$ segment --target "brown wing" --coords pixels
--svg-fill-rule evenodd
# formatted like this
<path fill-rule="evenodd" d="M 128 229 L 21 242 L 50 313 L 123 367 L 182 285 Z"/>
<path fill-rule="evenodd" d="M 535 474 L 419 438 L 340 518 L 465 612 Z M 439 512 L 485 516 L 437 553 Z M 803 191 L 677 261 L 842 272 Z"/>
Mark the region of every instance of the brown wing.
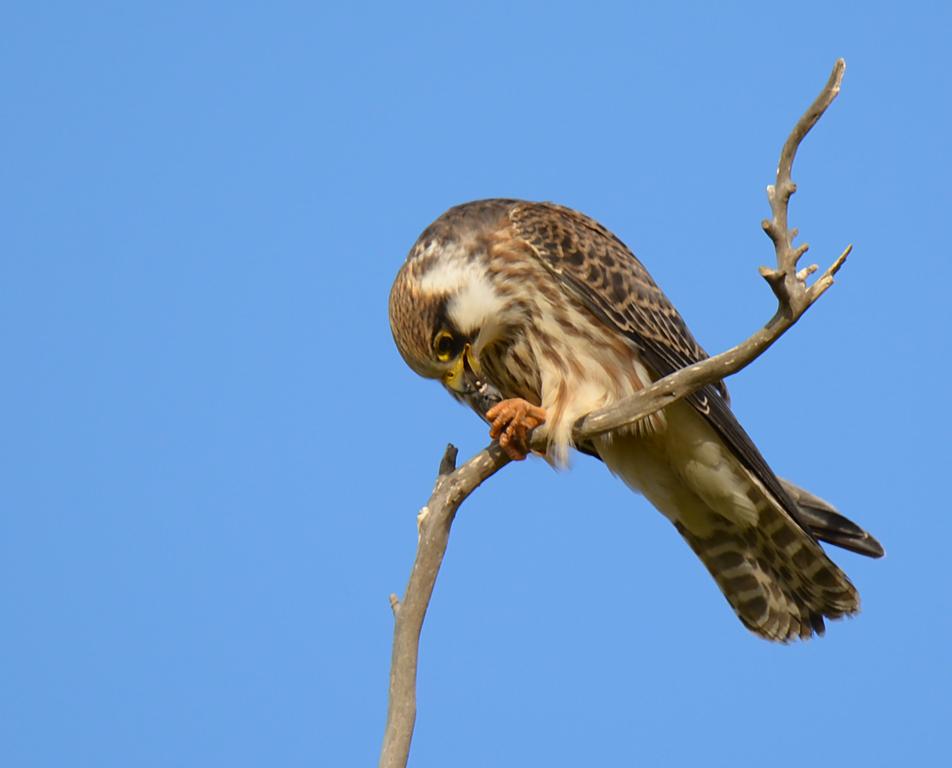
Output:
<path fill-rule="evenodd" d="M 708 356 L 693 337 L 680 315 L 633 253 L 613 234 L 595 221 L 571 209 L 549 203 L 521 203 L 511 208 L 509 217 L 518 234 L 530 245 L 544 265 L 557 277 L 564 288 L 607 324 L 618 329 L 638 346 L 645 362 L 660 377 L 704 359 Z M 700 390 L 687 399 L 711 424 L 735 454 L 775 497 L 791 517 L 808 530 L 798 508 L 730 409 L 727 388 L 721 383 Z"/>
<path fill-rule="evenodd" d="M 533 248 L 540 259 L 558 278 L 565 287 L 606 323 L 614 327 L 636 342 L 643 353 L 646 362 L 661 376 L 709 357 L 693 337 L 680 315 L 633 253 L 613 234 L 595 221 L 571 209 L 549 203 L 521 203 L 510 209 L 510 219 L 518 234 Z M 728 398 L 726 387 L 721 381 L 716 387 L 724 398 Z"/>

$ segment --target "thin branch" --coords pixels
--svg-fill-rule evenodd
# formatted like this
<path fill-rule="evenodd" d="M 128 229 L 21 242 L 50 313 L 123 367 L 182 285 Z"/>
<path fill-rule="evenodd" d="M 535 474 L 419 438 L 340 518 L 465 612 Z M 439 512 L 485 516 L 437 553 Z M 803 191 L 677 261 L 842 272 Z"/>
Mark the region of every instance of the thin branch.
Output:
<path fill-rule="evenodd" d="M 666 376 L 627 399 L 588 414 L 575 424 L 572 435 L 577 443 L 637 421 L 707 385 L 715 383 L 743 369 L 783 335 L 833 283 L 833 278 L 851 251 L 849 245 L 811 286 L 805 282 L 818 268 L 815 264 L 798 271 L 797 264 L 809 246 L 793 246 L 797 231 L 788 227 L 788 203 L 796 188 L 791 176 L 793 162 L 799 145 L 839 93 L 846 62 L 839 59 L 821 93 L 794 126 L 781 151 L 775 183 L 767 188 L 772 217 L 761 224 L 774 244 L 777 267 L 759 269 L 778 299 L 777 311 L 767 324 L 738 346 Z M 420 539 L 404 602 L 390 596 L 395 619 L 388 712 L 380 768 L 402 768 L 407 762 L 416 713 L 415 692 L 419 639 L 429 600 L 444 556 L 453 519 L 461 503 L 482 483 L 510 461 L 495 442 L 455 470 L 456 448 L 448 446 L 432 495 L 418 517 Z M 533 447 L 545 449 L 544 441 L 533 441 Z"/>
<path fill-rule="evenodd" d="M 849 247 L 809 289 L 804 280 L 818 268 L 812 264 L 802 272 L 797 271 L 797 263 L 808 249 L 807 243 L 794 248 L 793 243 L 798 231 L 788 227 L 788 207 L 790 198 L 797 188 L 791 177 L 792 166 L 801 141 L 815 124 L 839 93 L 846 65 L 844 59 L 838 59 L 823 90 L 798 121 L 782 149 L 774 185 L 768 186 L 767 193 L 773 218 L 762 221 L 762 227 L 774 243 L 778 268 L 761 267 L 760 272 L 770 285 L 777 297 L 780 306 L 774 320 L 779 322 L 781 315 L 792 314 L 795 321 L 833 282 L 833 276 L 841 266 L 849 252 Z"/>
<path fill-rule="evenodd" d="M 464 500 L 484 481 L 510 461 L 496 443 L 479 453 L 459 468 L 455 468 L 457 449 L 450 444 L 441 462 L 438 477 L 429 500 L 418 516 L 419 541 L 416 556 L 403 602 L 391 595 L 391 603 L 395 616 L 394 638 L 392 653 L 387 721 L 380 763 L 381 768 L 402 768 L 407 762 L 416 713 L 416 675 L 420 634 L 428 605 L 447 545 L 451 526 L 457 510 Z"/>

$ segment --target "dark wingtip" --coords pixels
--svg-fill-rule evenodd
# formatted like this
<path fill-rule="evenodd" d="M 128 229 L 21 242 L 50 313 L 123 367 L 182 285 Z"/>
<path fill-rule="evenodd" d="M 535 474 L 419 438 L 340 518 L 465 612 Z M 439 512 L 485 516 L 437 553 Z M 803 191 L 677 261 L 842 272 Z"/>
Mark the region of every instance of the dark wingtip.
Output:
<path fill-rule="evenodd" d="M 862 555 L 876 559 L 883 557 L 885 553 L 883 546 L 871 534 L 864 532 L 858 536 L 834 531 L 811 529 L 815 536 L 820 540 Z"/>
<path fill-rule="evenodd" d="M 878 540 L 861 527 L 838 512 L 831 504 L 785 479 L 780 478 L 781 485 L 798 507 L 798 522 L 809 530 L 817 539 L 871 558 L 879 558 L 884 556 L 885 550 Z"/>
<path fill-rule="evenodd" d="M 867 533 L 863 537 L 842 536 L 826 531 L 813 531 L 818 539 L 837 546 L 867 557 L 879 558 L 886 554 L 886 551 L 880 543 Z"/>
<path fill-rule="evenodd" d="M 867 533 L 866 536 L 863 549 L 861 553 L 873 558 L 882 558 L 885 554 L 885 550 L 881 543 L 871 535 Z"/>

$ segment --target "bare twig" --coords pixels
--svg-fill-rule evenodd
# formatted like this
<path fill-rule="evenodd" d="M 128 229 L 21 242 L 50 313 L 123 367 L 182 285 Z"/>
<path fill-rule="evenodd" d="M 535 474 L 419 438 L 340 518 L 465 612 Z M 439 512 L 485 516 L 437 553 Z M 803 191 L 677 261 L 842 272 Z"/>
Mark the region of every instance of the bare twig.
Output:
<path fill-rule="evenodd" d="M 623 401 L 595 411 L 580 419 L 574 426 L 573 436 L 577 443 L 637 421 L 707 385 L 712 384 L 744 368 L 784 334 L 833 283 L 833 279 L 852 249 L 848 246 L 814 283 L 808 286 L 805 280 L 819 268 L 815 264 L 798 271 L 798 262 L 809 246 L 793 246 L 797 231 L 788 227 L 788 202 L 796 187 L 790 175 L 799 144 L 839 93 L 846 62 L 839 59 L 821 93 L 794 126 L 781 151 L 775 183 L 766 189 L 773 217 L 761 224 L 774 244 L 777 267 L 759 269 L 778 299 L 778 309 L 768 323 L 744 342 L 724 352 L 673 373 Z M 451 524 L 461 503 L 485 480 L 510 461 L 495 442 L 455 470 L 456 448 L 448 446 L 432 495 L 419 515 L 419 545 L 403 603 L 394 595 L 390 596 L 395 618 L 388 713 L 380 766 L 390 768 L 406 766 L 416 713 L 415 690 L 419 638 L 425 614 L 448 541 Z M 544 441 L 534 441 L 534 447 L 544 450 Z"/>
<path fill-rule="evenodd" d="M 806 286 L 806 278 L 818 269 L 817 265 L 811 265 L 801 272 L 797 272 L 797 263 L 810 247 L 805 243 L 795 248 L 793 242 L 798 230 L 788 228 L 788 203 L 796 188 L 791 176 L 792 167 L 799 144 L 839 93 L 846 65 L 844 59 L 838 59 L 823 90 L 798 121 L 782 148 L 776 176 L 776 183 L 766 188 L 773 218 L 762 221 L 762 227 L 774 243 L 778 268 L 760 267 L 760 273 L 766 279 L 777 296 L 779 304 L 778 313 L 772 322 L 779 322 L 782 315 L 797 318 L 833 283 L 833 276 L 843 264 L 851 249 L 847 247 L 841 255 L 811 287 Z"/>

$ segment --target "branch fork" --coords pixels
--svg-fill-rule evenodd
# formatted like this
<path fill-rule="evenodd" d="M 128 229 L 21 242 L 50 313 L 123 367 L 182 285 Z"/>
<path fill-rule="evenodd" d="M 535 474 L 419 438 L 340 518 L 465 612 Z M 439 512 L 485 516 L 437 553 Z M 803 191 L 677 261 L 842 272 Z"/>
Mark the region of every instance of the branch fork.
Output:
<path fill-rule="evenodd" d="M 767 195 L 772 215 L 770 219 L 763 220 L 762 227 L 774 244 L 777 264 L 776 268 L 760 267 L 760 273 L 768 283 L 778 299 L 779 305 L 776 318 L 785 318 L 792 324 L 832 285 L 834 276 L 844 263 L 853 246 L 848 246 L 823 274 L 809 287 L 806 282 L 807 278 L 819 269 L 816 263 L 798 271 L 797 264 L 810 247 L 806 242 L 794 248 L 793 242 L 798 233 L 797 228 L 788 228 L 788 211 L 790 198 L 798 189 L 791 177 L 793 163 L 800 143 L 840 92 L 842 79 L 845 72 L 845 60 L 838 59 L 824 88 L 797 123 L 783 146 L 777 170 L 775 184 L 767 186 Z"/>

